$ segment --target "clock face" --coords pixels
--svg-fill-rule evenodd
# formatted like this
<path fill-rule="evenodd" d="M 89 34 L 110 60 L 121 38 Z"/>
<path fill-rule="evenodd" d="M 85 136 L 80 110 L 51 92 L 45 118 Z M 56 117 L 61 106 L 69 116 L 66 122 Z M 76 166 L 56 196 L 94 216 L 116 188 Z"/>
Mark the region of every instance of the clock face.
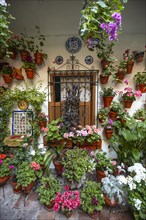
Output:
<path fill-rule="evenodd" d="M 27 109 L 29 104 L 28 103 L 26 100 L 21 100 L 19 101 L 18 102 L 18 107 L 22 110 L 26 110 Z"/>

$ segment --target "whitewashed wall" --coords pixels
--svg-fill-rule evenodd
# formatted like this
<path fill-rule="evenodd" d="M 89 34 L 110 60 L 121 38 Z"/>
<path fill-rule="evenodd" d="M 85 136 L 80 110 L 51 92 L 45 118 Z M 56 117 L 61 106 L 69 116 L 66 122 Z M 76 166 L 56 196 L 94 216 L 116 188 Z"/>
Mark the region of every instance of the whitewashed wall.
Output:
<path fill-rule="evenodd" d="M 16 19 L 11 22 L 10 27 L 12 31 L 16 34 L 25 33 L 29 35 L 34 35 L 36 31 L 35 29 L 35 25 L 39 26 L 41 30 L 41 33 L 45 35 L 46 39 L 44 50 L 48 55 L 48 60 L 46 61 L 44 66 L 39 67 L 38 71 L 39 77 L 37 75 L 33 81 L 35 83 L 42 79 L 44 88 L 48 87 L 47 86 L 48 77 L 47 70 L 48 65 L 55 66 L 57 69 L 59 66 L 54 64 L 53 62 L 56 56 L 60 55 L 64 58 L 64 62 L 69 58 L 71 54 L 66 51 L 65 44 L 66 40 L 70 37 L 74 36 L 78 36 L 78 27 L 81 14 L 81 10 L 83 6 L 83 0 L 14 0 L 8 0 L 10 7 L 9 11 Z M 137 50 L 141 49 L 143 50 L 146 44 L 146 0 L 129 0 L 127 4 L 125 4 L 125 10 L 122 12 L 123 28 L 122 34 L 120 35 L 118 44 L 115 47 L 115 55 L 117 59 L 122 59 L 122 54 L 126 49 Z M 97 57 L 95 52 L 88 51 L 88 50 L 84 45 L 81 50 L 76 54 L 76 58 L 82 63 L 86 65 L 84 60 L 87 55 L 92 55 L 94 58 L 94 63 L 95 69 L 101 70 L 100 63 L 99 59 Z M 128 85 L 135 89 L 135 86 L 133 81 L 133 77 L 136 72 L 144 70 L 146 61 L 145 59 L 143 62 L 135 65 L 132 74 L 125 75 L 131 84 Z M 138 99 L 133 104 L 132 109 L 127 111 L 132 115 L 135 110 L 143 106 L 144 102 L 144 93 L 143 96 Z M 22 64 L 19 57 L 14 63 L 11 59 L 10 62 L 13 66 L 20 68 Z M 116 85 L 112 84 L 117 91 L 121 90 L 125 87 L 124 83 Z M 24 83 L 17 81 L 12 84 L 11 88 L 14 88 L 16 86 L 20 86 Z M 108 142 L 105 139 L 103 142 L 103 149 L 107 151 Z M 47 111 L 47 99 L 43 106 L 43 111 Z M 102 103 L 99 97 L 99 107 Z M 40 142 L 42 142 L 42 137 L 40 137 Z M 3 80 L 1 77 L 0 79 L 1 83 Z M 111 85 L 111 79 L 108 84 Z M 49 91 L 46 88 L 46 93 Z M 102 135 L 102 128 L 100 128 Z M 24 77 L 25 73 L 23 69 Z M 29 80 L 30 85 L 31 87 L 31 83 Z"/>

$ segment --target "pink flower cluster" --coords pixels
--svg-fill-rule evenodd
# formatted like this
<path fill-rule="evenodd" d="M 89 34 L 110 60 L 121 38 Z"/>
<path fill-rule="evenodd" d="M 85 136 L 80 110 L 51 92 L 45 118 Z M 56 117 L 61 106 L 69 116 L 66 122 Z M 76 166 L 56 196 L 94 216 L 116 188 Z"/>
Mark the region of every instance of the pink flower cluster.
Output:
<path fill-rule="evenodd" d="M 80 192 L 77 190 L 73 191 L 69 190 L 69 187 L 67 186 L 64 187 L 65 191 L 62 195 L 59 191 L 57 194 L 54 201 L 54 208 L 53 206 L 54 211 L 61 211 L 63 213 L 71 212 L 72 210 L 77 209 L 80 205 L 81 201 L 80 203 Z"/>
<path fill-rule="evenodd" d="M 142 94 L 140 90 L 138 90 L 134 92 L 133 93 L 132 88 L 128 87 L 126 87 L 125 89 L 124 87 L 124 92 L 122 91 L 119 92 L 119 95 L 122 96 L 123 99 L 131 100 L 135 100 L 136 97 L 138 97 L 142 96 Z"/>
<path fill-rule="evenodd" d="M 91 126 L 87 125 L 86 126 L 82 128 L 81 126 L 78 128 L 81 128 L 81 130 L 76 130 L 77 136 L 85 136 L 83 137 L 90 135 L 95 134 L 93 133 L 97 133 L 98 135 L 99 129 L 95 127 L 97 126 L 95 125 Z"/>
<path fill-rule="evenodd" d="M 35 170 L 39 170 L 40 168 L 40 164 L 37 163 L 33 161 L 30 165 L 32 169 L 33 168 Z"/>

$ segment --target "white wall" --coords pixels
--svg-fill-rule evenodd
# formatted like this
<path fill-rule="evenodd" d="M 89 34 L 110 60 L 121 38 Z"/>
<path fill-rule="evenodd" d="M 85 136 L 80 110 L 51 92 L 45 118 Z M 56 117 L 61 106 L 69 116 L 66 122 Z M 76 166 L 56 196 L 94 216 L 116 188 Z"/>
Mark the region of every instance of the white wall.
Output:
<path fill-rule="evenodd" d="M 48 55 L 48 59 L 45 63 L 45 65 L 39 68 L 38 72 L 40 77 L 36 76 L 33 82 L 37 83 L 41 79 L 45 88 L 48 80 L 47 69 L 48 65 L 59 67 L 53 63 L 56 56 L 61 55 L 64 59 L 64 61 L 69 58 L 70 54 L 66 51 L 65 47 L 65 43 L 68 38 L 74 36 L 78 36 L 78 27 L 81 14 L 81 10 L 83 6 L 83 0 L 14 0 L 7 0 L 10 4 L 10 12 L 16 19 L 11 22 L 10 27 L 12 31 L 16 34 L 25 33 L 32 36 L 35 32 L 35 25 L 39 26 L 42 34 L 44 34 L 46 38 L 46 42 L 44 50 Z M 125 9 L 122 13 L 123 27 L 122 33 L 119 37 L 119 41 L 115 48 L 115 55 L 118 59 L 122 59 L 122 54 L 126 49 L 135 50 L 144 49 L 146 42 L 146 0 L 129 0 L 127 4 L 125 4 Z M 85 64 L 84 60 L 87 55 L 92 55 L 94 58 L 94 63 L 95 69 L 101 70 L 100 63 L 97 57 L 95 52 L 88 51 L 88 49 L 83 46 L 81 50 L 76 54 L 76 58 L 79 59 L 80 63 Z M 129 86 L 135 88 L 133 77 L 136 72 L 144 70 L 146 61 L 146 59 L 141 63 L 135 65 L 132 74 L 128 74 L 127 77 L 130 82 Z M 143 107 L 144 99 L 144 93 L 143 96 L 133 103 L 132 109 L 128 110 L 131 115 L 137 108 Z M 21 63 L 18 58 L 14 63 L 11 59 L 10 62 L 14 66 L 21 67 Z M 114 85 L 116 90 L 122 90 L 125 86 L 123 82 L 122 84 Z M 107 152 L 107 146 L 108 142 L 105 140 L 103 143 L 103 149 Z M 11 88 L 15 87 L 17 85 L 22 85 L 22 82 L 15 81 Z M 48 110 L 47 109 L 47 99 L 43 107 L 44 111 Z M 99 98 L 99 105 L 101 104 L 101 100 Z M 109 86 L 111 82 L 110 80 Z M 101 132 L 102 134 L 102 127 Z"/>

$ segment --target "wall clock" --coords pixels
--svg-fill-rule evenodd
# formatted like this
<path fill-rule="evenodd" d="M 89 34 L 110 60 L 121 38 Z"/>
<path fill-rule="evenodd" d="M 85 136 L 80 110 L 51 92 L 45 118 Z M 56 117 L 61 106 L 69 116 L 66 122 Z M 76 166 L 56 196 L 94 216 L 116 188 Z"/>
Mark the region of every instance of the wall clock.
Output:
<path fill-rule="evenodd" d="M 28 108 L 29 104 L 26 100 L 22 100 L 18 101 L 18 107 L 22 110 L 26 110 Z"/>
<path fill-rule="evenodd" d="M 76 37 L 72 37 L 68 39 L 65 44 L 67 51 L 71 53 L 76 53 L 81 49 L 82 45 L 82 40 L 81 42 L 80 38 Z"/>

